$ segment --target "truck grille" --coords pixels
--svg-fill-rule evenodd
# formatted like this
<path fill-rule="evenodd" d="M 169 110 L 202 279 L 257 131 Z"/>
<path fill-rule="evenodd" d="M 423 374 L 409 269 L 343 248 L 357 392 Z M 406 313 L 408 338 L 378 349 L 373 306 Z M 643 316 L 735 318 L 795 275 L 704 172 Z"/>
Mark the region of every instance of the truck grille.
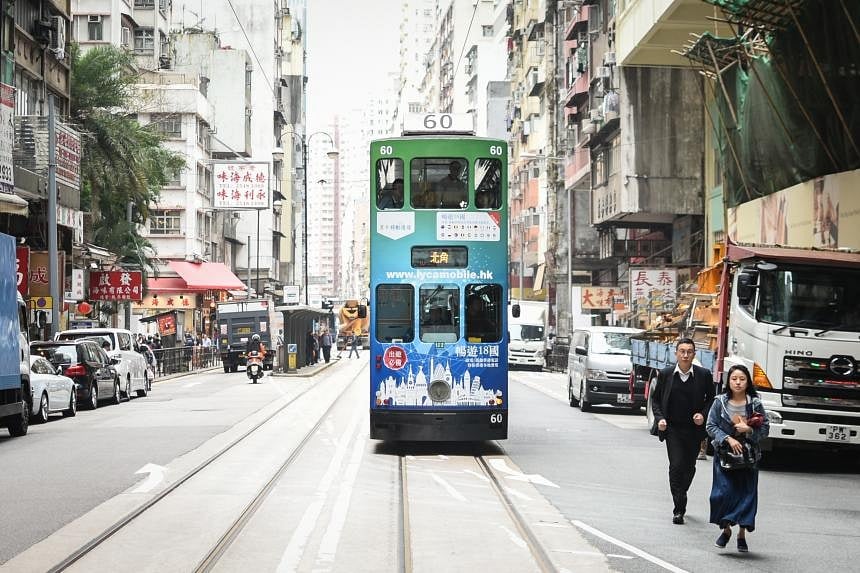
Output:
<path fill-rule="evenodd" d="M 829 410 L 860 411 L 860 364 L 853 357 L 844 355 L 835 355 L 828 358 L 796 357 L 784 357 L 783 393 L 782 400 L 785 406 Z"/>

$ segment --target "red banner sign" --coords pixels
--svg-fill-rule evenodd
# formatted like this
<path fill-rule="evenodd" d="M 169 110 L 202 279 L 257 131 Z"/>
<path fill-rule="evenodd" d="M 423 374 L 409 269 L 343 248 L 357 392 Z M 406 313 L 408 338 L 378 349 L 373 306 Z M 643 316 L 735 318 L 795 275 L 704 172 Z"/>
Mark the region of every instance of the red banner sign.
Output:
<path fill-rule="evenodd" d="M 90 271 L 89 293 L 88 300 L 95 300 L 121 301 L 128 300 L 141 300 L 143 295 L 142 288 L 142 273 L 138 271 Z"/>
<path fill-rule="evenodd" d="M 16 249 L 16 263 L 17 285 L 18 292 L 23 296 L 27 296 L 29 287 L 29 277 L 30 251 L 29 247 L 23 246 L 18 246 Z"/>
<path fill-rule="evenodd" d="M 162 336 L 176 335 L 176 312 L 173 313 L 163 314 L 156 319 L 159 334 Z"/>

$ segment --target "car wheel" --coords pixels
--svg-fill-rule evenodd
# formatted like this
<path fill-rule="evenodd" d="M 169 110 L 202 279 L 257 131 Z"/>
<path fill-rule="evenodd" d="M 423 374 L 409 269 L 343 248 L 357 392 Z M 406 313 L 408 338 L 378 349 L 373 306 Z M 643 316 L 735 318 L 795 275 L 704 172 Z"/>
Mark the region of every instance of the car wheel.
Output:
<path fill-rule="evenodd" d="M 131 383 L 130 378 L 128 378 L 126 384 L 125 392 L 126 401 L 130 403 L 131 397 Z"/>
<path fill-rule="evenodd" d="M 112 399 L 112 403 L 116 405 L 120 403 L 121 399 L 121 394 L 119 381 L 115 379 L 114 386 L 114 391 Z"/>
<path fill-rule="evenodd" d="M 69 407 L 65 410 L 62 413 L 64 417 L 72 417 L 76 416 L 77 408 L 76 390 L 73 385 L 70 394 Z"/>
<path fill-rule="evenodd" d="M 573 391 L 573 384 L 571 379 L 569 379 L 568 389 L 569 397 L 569 403 L 570 407 L 576 407 L 579 403 L 574 396 Z"/>
<path fill-rule="evenodd" d="M 580 382 L 580 390 L 579 407 L 582 412 L 589 412 L 591 409 L 591 403 L 587 401 L 587 397 L 586 390 L 584 386 L 584 382 Z"/>
<path fill-rule="evenodd" d="M 39 423 L 47 423 L 49 415 L 49 403 L 47 393 L 43 392 L 40 399 L 39 405 L 39 409 L 36 415 L 35 421 Z"/>
<path fill-rule="evenodd" d="M 148 372 L 144 376 L 144 388 L 141 390 L 137 390 L 137 397 L 146 397 L 149 390 L 150 390 L 151 386 L 150 378 Z"/>
<path fill-rule="evenodd" d="M 98 393 L 97 382 L 93 381 L 91 385 L 90 392 L 90 409 L 95 410 L 98 406 Z"/>

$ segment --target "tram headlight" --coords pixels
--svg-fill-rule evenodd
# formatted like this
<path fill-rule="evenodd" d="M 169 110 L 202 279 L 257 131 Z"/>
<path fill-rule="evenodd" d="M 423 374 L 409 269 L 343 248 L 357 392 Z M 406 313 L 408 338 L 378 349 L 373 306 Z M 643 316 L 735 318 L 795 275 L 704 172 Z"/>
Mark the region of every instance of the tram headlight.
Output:
<path fill-rule="evenodd" d="M 447 401 L 451 394 L 451 387 L 445 380 L 433 380 L 428 387 L 428 393 L 432 401 L 437 402 L 443 402 Z"/>

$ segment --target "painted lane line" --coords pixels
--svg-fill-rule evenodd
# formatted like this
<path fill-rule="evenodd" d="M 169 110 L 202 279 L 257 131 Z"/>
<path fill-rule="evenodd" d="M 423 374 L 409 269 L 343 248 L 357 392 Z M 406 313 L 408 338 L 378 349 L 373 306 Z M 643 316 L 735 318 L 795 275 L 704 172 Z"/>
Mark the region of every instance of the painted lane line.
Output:
<path fill-rule="evenodd" d="M 149 474 L 145 480 L 136 488 L 130 493 L 148 493 L 158 485 L 164 478 L 164 474 L 168 468 L 151 463 L 148 463 L 135 472 L 135 474 Z"/>
<path fill-rule="evenodd" d="M 610 554 L 603 554 L 599 552 L 593 551 L 570 550 L 564 549 L 556 549 L 552 551 L 559 553 L 563 553 L 577 555 L 582 555 L 602 557 L 608 557 L 631 560 L 636 557 L 630 555 Z"/>
<path fill-rule="evenodd" d="M 500 458 L 493 458 L 488 461 L 497 471 L 507 474 L 506 478 L 521 481 L 527 481 L 536 484 L 558 488 L 560 487 L 549 480 L 538 474 L 524 474 L 514 470 L 508 466 L 505 460 Z"/>
<path fill-rule="evenodd" d="M 532 524 L 535 526 L 545 527 L 558 528 L 566 528 L 569 526 L 565 523 L 549 522 L 539 522 Z"/>
<path fill-rule="evenodd" d="M 671 564 L 627 543 L 606 534 L 578 520 L 572 520 L 571 523 L 575 526 L 622 548 L 662 568 L 675 573 L 688 573 L 687 571 Z"/>
<path fill-rule="evenodd" d="M 453 497 L 457 500 L 462 502 L 466 502 L 467 498 L 460 493 L 451 485 L 445 480 L 439 476 L 435 473 L 431 471 L 429 474 L 433 479 L 435 481 L 440 485 Z"/>
<path fill-rule="evenodd" d="M 193 383 L 189 383 L 182 386 L 182 388 L 190 388 L 201 384 L 201 382 L 191 382 Z"/>

